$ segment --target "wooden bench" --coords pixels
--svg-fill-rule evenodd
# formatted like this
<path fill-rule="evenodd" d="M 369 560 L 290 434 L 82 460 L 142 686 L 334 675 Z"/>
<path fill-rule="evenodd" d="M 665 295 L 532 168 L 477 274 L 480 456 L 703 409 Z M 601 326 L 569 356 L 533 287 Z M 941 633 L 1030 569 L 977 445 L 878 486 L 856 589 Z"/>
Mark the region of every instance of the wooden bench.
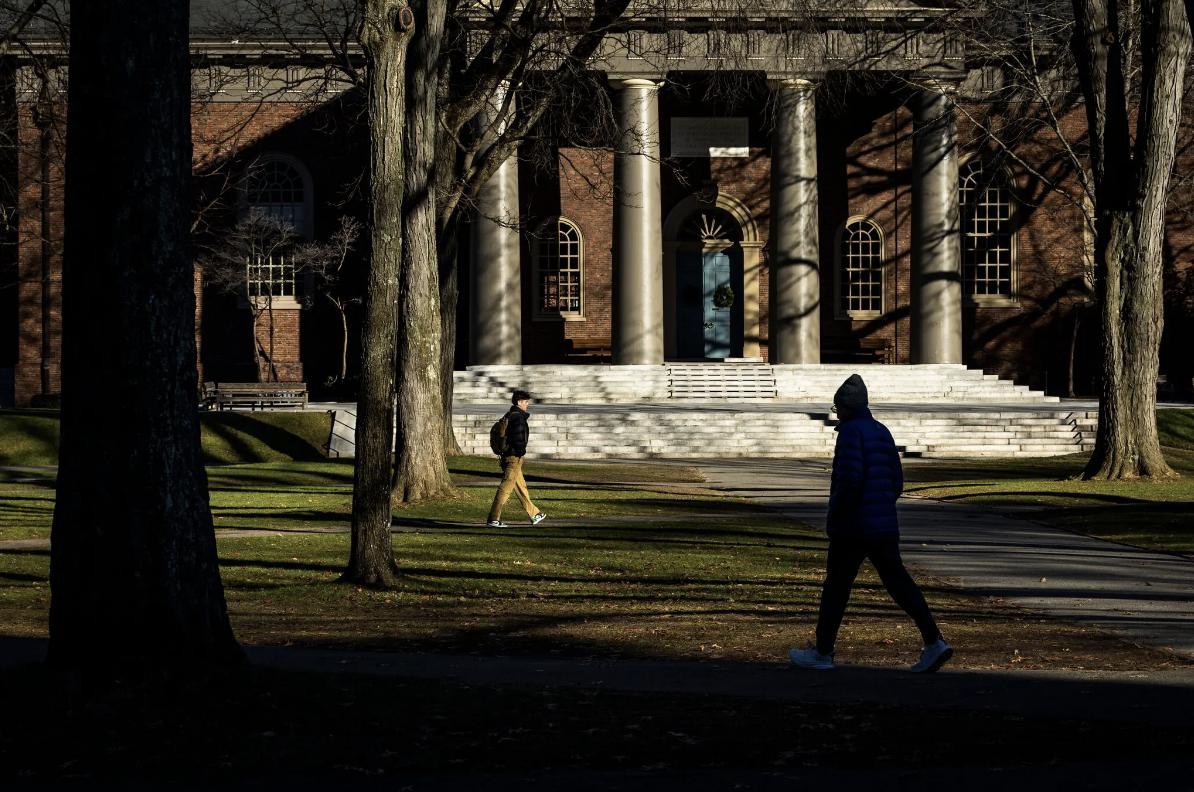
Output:
<path fill-rule="evenodd" d="M 604 363 L 609 363 L 612 359 L 612 351 L 611 347 L 605 346 L 598 346 L 596 347 L 575 347 L 566 351 L 565 356 L 569 362 L 576 362 L 589 364 Z"/>
<path fill-rule="evenodd" d="M 205 409 L 225 410 L 247 409 L 251 410 L 284 409 L 305 409 L 308 403 L 308 391 L 306 382 L 241 383 L 217 382 L 205 382 L 203 386 L 202 403 Z"/>
<path fill-rule="evenodd" d="M 826 363 L 869 363 L 888 364 L 894 362 L 894 347 L 889 339 L 878 337 L 865 337 L 860 339 L 828 339 L 822 343 L 822 361 Z"/>

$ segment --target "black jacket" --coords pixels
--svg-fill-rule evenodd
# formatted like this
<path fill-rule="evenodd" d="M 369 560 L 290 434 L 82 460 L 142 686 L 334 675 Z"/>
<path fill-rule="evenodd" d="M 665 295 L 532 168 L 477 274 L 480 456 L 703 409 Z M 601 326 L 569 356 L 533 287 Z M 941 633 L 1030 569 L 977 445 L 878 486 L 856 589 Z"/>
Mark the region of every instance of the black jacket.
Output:
<path fill-rule="evenodd" d="M 847 411 L 839 407 L 839 414 L 845 414 L 837 429 L 838 435 L 832 468 L 831 491 L 826 527 L 830 536 L 861 536 L 869 538 L 899 533 L 895 504 L 903 489 L 902 466 L 897 448 L 887 427 L 874 419 L 866 406 Z"/>
<path fill-rule="evenodd" d="M 528 413 L 521 410 L 516 405 L 511 407 L 507 414 L 506 445 L 508 451 L 507 456 L 525 457 L 529 436 Z"/>

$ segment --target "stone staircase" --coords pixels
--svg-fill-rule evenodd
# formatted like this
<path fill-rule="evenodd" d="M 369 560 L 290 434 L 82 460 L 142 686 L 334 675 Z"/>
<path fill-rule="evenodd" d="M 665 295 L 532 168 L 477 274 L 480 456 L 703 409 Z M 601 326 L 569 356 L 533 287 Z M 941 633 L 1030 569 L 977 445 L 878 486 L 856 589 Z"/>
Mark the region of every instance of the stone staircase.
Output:
<path fill-rule="evenodd" d="M 669 399 L 676 401 L 706 401 L 719 400 L 740 401 L 772 400 L 777 397 L 777 385 L 773 367 L 759 363 L 739 363 L 707 364 L 696 363 L 692 364 L 669 364 L 665 366 L 668 378 Z"/>
<path fill-rule="evenodd" d="M 677 407 L 644 409 L 611 408 L 599 411 L 534 410 L 529 454 L 544 458 L 583 459 L 617 458 L 830 457 L 834 451 L 836 422 L 825 412 L 688 409 Z M 1044 409 L 1040 410 L 940 412 L 878 410 L 875 415 L 891 428 L 894 438 L 907 457 L 1040 457 L 1092 450 L 1098 413 Z M 488 430 L 502 412 L 501 408 L 484 411 L 467 409 L 454 415 L 455 432 L 465 453 L 488 455 Z"/>
<path fill-rule="evenodd" d="M 493 422 L 507 409 L 510 392 L 521 387 L 534 395 L 530 455 L 563 459 L 761 457 L 831 457 L 836 439 L 835 421 L 828 411 L 834 391 L 851 372 L 863 375 L 877 416 L 888 425 L 906 457 L 1038 457 L 1092 450 L 1098 414 L 1057 404 L 1058 399 L 960 365 L 893 366 L 816 365 L 810 366 L 731 362 L 648 366 L 546 365 L 472 367 L 456 374 L 454 428 L 464 452 L 489 456 L 488 435 Z M 349 457 L 355 450 L 355 410 L 337 409 L 329 453 Z"/>
<path fill-rule="evenodd" d="M 455 400 L 457 404 L 505 403 L 514 388 L 524 388 L 532 393 L 537 403 L 560 404 L 595 404 L 782 401 L 830 404 L 835 389 L 852 373 L 860 373 L 866 380 L 872 403 L 921 403 L 926 402 L 1039 404 L 1059 402 L 1057 398 L 961 365 L 772 365 L 757 363 L 682 363 L 651 366 L 568 365 L 479 366 L 455 373 Z"/>

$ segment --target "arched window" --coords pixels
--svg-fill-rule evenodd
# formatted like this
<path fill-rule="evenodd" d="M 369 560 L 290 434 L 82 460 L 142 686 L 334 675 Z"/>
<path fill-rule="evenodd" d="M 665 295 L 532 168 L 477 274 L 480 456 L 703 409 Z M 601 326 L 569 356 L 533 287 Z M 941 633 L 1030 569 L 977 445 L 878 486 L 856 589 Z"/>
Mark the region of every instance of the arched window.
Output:
<path fill-rule="evenodd" d="M 535 257 L 536 315 L 542 319 L 583 317 L 583 290 L 584 244 L 579 228 L 573 222 L 561 217 L 544 224 L 538 238 Z"/>
<path fill-rule="evenodd" d="M 309 173 L 296 159 L 282 155 L 268 155 L 253 162 L 245 171 L 244 188 L 245 217 L 268 221 L 250 233 L 266 236 L 278 236 L 285 234 L 296 240 L 311 239 L 313 230 L 312 215 L 313 200 Z M 254 256 L 247 263 L 247 288 L 249 297 L 295 297 L 298 286 L 294 264 L 282 246 L 263 240 L 263 248 L 272 251 L 269 255 Z"/>
<path fill-rule="evenodd" d="M 1013 202 L 1005 170 L 988 165 L 976 158 L 961 167 L 959 201 L 962 221 L 963 275 L 965 294 L 975 301 L 1007 300 L 1014 296 L 1014 257 Z"/>
<path fill-rule="evenodd" d="M 883 265 L 884 261 L 884 243 L 882 231 L 874 221 L 866 217 L 853 217 L 846 221 L 840 232 L 838 251 L 838 310 L 840 314 L 854 318 L 870 318 L 883 314 L 884 292 Z"/>

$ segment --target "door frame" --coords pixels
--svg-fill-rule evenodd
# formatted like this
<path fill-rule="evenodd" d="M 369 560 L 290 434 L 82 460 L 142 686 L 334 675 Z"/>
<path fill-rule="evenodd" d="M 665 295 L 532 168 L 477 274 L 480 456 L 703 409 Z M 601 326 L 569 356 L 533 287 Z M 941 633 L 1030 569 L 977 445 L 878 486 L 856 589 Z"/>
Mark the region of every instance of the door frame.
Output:
<path fill-rule="evenodd" d="M 696 194 L 684 198 L 669 211 L 663 227 L 664 265 L 663 281 L 665 358 L 675 359 L 677 355 L 677 327 L 676 278 L 677 254 L 681 251 L 703 252 L 716 249 L 707 245 L 741 246 L 743 278 L 743 292 L 741 296 L 743 331 L 743 358 L 761 358 L 760 342 L 764 329 L 760 322 L 760 285 L 763 241 L 759 239 L 757 226 L 747 205 L 719 191 L 713 202 Z M 740 242 L 702 242 L 695 240 L 681 240 L 681 229 L 692 214 L 719 207 L 730 214 L 738 224 L 742 238 Z"/>

